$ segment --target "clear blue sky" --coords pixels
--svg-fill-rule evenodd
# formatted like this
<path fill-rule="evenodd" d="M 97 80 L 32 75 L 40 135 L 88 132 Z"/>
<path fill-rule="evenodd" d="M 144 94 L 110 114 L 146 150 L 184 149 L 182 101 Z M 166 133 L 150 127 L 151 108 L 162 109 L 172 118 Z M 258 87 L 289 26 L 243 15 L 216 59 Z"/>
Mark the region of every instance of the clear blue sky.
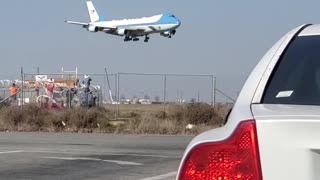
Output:
<path fill-rule="evenodd" d="M 77 66 L 81 72 L 97 72 L 103 73 L 103 67 L 108 66 L 110 72 L 180 73 L 197 74 L 214 74 L 218 79 L 218 88 L 233 95 L 240 89 L 246 78 L 255 65 L 268 49 L 285 33 L 295 27 L 304 23 L 320 23 L 320 1 L 281 1 L 277 0 L 259 1 L 202 0 L 198 1 L 146 0 L 127 1 L 111 0 L 94 0 L 95 5 L 107 20 L 148 16 L 169 12 L 174 14 L 182 21 L 182 25 L 173 39 L 162 38 L 158 35 L 152 36 L 150 43 L 124 43 L 122 38 L 99 33 L 90 33 L 76 26 L 65 24 L 63 20 L 89 21 L 84 1 L 76 0 L 57 0 L 53 1 L 33 0 L 24 1 L 20 0 L 1 1 L 0 19 L 1 23 L 0 44 L 1 60 L 0 73 L 2 77 L 21 72 L 19 67 L 23 66 L 27 72 L 35 72 L 37 66 L 43 72 L 58 72 L 62 66 L 69 70 Z"/>

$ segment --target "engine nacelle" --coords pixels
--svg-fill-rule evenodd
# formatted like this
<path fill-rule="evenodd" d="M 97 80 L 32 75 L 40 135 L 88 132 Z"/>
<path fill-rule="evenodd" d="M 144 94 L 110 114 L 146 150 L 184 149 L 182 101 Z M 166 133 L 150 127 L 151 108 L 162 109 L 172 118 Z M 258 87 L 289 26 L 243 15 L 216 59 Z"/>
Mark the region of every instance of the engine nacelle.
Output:
<path fill-rule="evenodd" d="M 163 32 L 159 35 L 166 37 L 168 37 L 172 34 L 168 31 L 164 31 L 166 32 Z"/>
<path fill-rule="evenodd" d="M 126 35 L 127 35 L 127 30 L 125 29 L 117 29 L 117 34 L 121 36 Z"/>
<path fill-rule="evenodd" d="M 89 26 L 88 26 L 87 30 L 90 32 L 98 32 L 98 27 L 91 25 Z"/>

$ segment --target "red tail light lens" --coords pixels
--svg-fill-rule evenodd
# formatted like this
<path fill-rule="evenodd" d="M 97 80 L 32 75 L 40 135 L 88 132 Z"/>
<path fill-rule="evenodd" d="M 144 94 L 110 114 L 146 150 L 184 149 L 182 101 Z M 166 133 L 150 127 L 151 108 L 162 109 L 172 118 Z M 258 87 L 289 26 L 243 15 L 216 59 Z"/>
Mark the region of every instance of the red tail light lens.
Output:
<path fill-rule="evenodd" d="M 179 177 L 180 180 L 262 180 L 262 176 L 260 164 L 258 145 L 257 141 L 255 121 L 253 120 L 241 122 L 231 137 L 221 142 L 205 143 L 197 146 L 191 150 L 183 164 Z"/>

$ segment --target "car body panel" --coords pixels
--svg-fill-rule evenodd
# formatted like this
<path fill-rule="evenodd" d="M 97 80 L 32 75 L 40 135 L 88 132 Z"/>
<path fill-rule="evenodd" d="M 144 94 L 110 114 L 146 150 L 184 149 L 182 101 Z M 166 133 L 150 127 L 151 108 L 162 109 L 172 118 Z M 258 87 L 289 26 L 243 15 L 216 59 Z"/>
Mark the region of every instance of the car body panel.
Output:
<path fill-rule="evenodd" d="M 253 117 L 250 106 L 254 97 L 255 92 L 258 85 L 265 71 L 267 66 L 272 58 L 275 54 L 277 52 L 282 48 L 289 43 L 290 40 L 294 35 L 302 26 L 300 26 L 287 34 L 283 37 L 271 48 L 257 65 L 253 71 L 248 78 L 246 82 L 241 91 L 232 111 L 229 116 L 227 124 L 223 127 L 208 131 L 201 134 L 194 138 L 190 143 L 186 149 L 186 153 L 182 159 L 179 171 L 181 170 L 181 166 L 183 163 L 189 151 L 196 146 L 203 143 L 220 141 L 228 138 L 232 133 L 239 123 L 240 121 L 245 120 L 253 119 Z"/>
<path fill-rule="evenodd" d="M 260 154 L 263 177 L 264 180 L 286 179 L 296 180 L 301 179 L 315 180 L 320 178 L 320 143 L 320 107 L 314 106 L 290 105 L 268 105 L 260 104 L 265 90 L 269 80 L 279 60 L 292 40 L 297 36 L 320 35 L 320 25 L 309 25 L 305 24 L 294 29 L 285 35 L 267 52 L 256 66 L 248 78 L 242 89 L 225 126 L 220 128 L 208 131 L 199 135 L 193 139 L 187 148 L 180 165 L 179 174 L 184 161 L 190 151 L 198 145 L 204 143 L 222 141 L 231 136 L 238 124 L 242 121 L 252 119 L 256 119 L 257 132 Z"/>
<path fill-rule="evenodd" d="M 251 106 L 256 122 L 259 146 L 260 148 L 260 156 L 263 178 L 264 180 L 281 179 L 300 180 L 298 179 L 316 180 L 320 178 L 320 156 L 319 152 L 320 148 L 320 107 L 316 106 L 292 105 L 273 105 L 255 104 Z"/>
<path fill-rule="evenodd" d="M 320 26 L 320 24 L 316 24 L 318 25 L 314 25 L 307 27 L 309 28 L 305 28 L 301 33 L 300 32 L 298 36 L 307 36 L 320 35 L 320 30 L 319 32 Z"/>

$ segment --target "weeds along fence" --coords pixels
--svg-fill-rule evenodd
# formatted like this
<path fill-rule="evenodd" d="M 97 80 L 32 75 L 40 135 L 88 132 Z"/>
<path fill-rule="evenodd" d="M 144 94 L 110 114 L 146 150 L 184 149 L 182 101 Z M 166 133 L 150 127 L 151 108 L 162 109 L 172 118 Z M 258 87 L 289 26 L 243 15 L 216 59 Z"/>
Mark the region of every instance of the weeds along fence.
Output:
<path fill-rule="evenodd" d="M 167 114 L 170 114 L 172 109 L 178 105 L 182 107 L 185 105 L 198 103 L 207 104 L 213 107 L 218 104 L 217 99 L 220 94 L 231 99 L 216 87 L 216 77 L 212 75 L 171 74 L 125 73 L 121 72 L 114 74 L 100 73 L 102 74 L 90 73 L 58 73 L 54 74 L 46 73 L 22 73 L 20 80 L 0 83 L 0 98 L 4 99 L 9 96 L 9 88 L 14 81 L 20 87 L 17 104 L 23 106 L 25 104 L 38 104 L 46 107 L 51 95 L 48 95 L 48 87 L 53 82 L 55 87 L 52 95 L 54 103 L 58 103 L 61 108 L 68 108 L 81 106 L 87 108 L 94 106 L 101 106 L 106 107 L 113 115 L 112 119 L 117 120 L 129 119 L 139 114 L 143 114 L 158 113 L 161 117 L 165 118 Z M 89 91 L 86 87 L 88 76 L 91 78 Z M 94 97 L 94 103 L 90 102 Z"/>

